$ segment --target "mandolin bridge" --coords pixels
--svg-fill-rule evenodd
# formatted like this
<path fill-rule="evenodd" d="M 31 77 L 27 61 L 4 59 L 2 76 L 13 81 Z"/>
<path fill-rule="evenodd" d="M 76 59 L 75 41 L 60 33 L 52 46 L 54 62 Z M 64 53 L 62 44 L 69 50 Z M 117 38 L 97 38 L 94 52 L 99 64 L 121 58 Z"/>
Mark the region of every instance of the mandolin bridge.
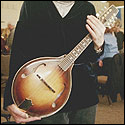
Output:
<path fill-rule="evenodd" d="M 45 80 L 40 77 L 42 76 L 39 76 L 39 74 L 36 75 L 40 80 L 41 81 L 54 93 L 55 93 L 55 90 L 51 87 L 49 86 Z"/>

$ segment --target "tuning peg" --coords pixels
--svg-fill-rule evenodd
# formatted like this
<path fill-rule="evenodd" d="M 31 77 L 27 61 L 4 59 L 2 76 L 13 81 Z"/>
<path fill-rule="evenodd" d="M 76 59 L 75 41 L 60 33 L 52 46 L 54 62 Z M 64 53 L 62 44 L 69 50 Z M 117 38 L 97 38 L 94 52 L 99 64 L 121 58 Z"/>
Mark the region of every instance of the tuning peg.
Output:
<path fill-rule="evenodd" d="M 110 29 L 113 27 L 109 26 L 107 27 Z"/>
<path fill-rule="evenodd" d="M 100 16 L 100 14 L 98 13 L 96 13 L 97 18 L 101 17 Z"/>
<path fill-rule="evenodd" d="M 117 17 L 112 16 L 112 18 L 111 19 L 115 22 L 117 19 Z"/>
<path fill-rule="evenodd" d="M 106 15 L 108 14 L 104 14 L 104 17 L 108 16 Z"/>
<path fill-rule="evenodd" d="M 116 17 L 116 13 L 114 13 L 113 16 Z"/>
<path fill-rule="evenodd" d="M 106 8 L 108 7 L 104 6 L 104 11 L 108 9 Z"/>
<path fill-rule="evenodd" d="M 102 16 L 102 20 L 106 19 L 104 18 L 106 17 Z"/>
<path fill-rule="evenodd" d="M 108 15 L 110 12 L 108 10 L 106 14 Z"/>
<path fill-rule="evenodd" d="M 114 21 L 111 19 L 108 20 L 110 24 L 111 23 Z"/>
<path fill-rule="evenodd" d="M 100 11 L 95 15 L 99 18 L 102 14 L 102 11 Z"/>
<path fill-rule="evenodd" d="M 114 27 L 114 23 L 111 23 L 110 26 L 113 27 Z"/>
<path fill-rule="evenodd" d="M 105 27 L 111 28 L 110 24 L 111 23 L 107 22 L 103 25 L 105 25 Z"/>
<path fill-rule="evenodd" d="M 115 17 L 113 16 L 111 18 L 113 21 Z"/>
<path fill-rule="evenodd" d="M 107 25 L 110 26 L 110 24 L 111 23 L 107 22 Z"/>
<path fill-rule="evenodd" d="M 116 17 L 114 17 L 115 22 L 118 18 Z"/>
<path fill-rule="evenodd" d="M 109 12 L 112 12 L 112 9 L 109 9 Z"/>

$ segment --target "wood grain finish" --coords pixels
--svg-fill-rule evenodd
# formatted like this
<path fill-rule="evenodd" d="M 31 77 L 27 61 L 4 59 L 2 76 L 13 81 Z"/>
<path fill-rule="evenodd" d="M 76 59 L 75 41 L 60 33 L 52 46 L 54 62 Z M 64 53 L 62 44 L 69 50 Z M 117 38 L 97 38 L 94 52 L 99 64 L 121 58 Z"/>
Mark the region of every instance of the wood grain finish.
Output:
<path fill-rule="evenodd" d="M 25 111 L 29 114 L 33 116 L 37 116 L 46 117 L 51 115 L 55 113 L 63 107 L 67 101 L 69 97 L 71 89 L 72 84 L 71 75 L 71 71 L 72 67 L 71 67 L 65 72 L 57 65 L 62 61 L 63 57 L 60 58 L 39 58 L 31 61 L 27 63 L 21 67 L 15 76 L 12 86 L 12 93 L 13 99 L 15 103 L 18 107 L 22 104 L 24 103 L 25 99 L 31 100 L 32 104 L 32 106 L 26 110 Z M 50 89 L 51 87 L 55 92 L 55 93 Z M 43 79 L 46 83 L 46 84 L 42 81 Z"/>

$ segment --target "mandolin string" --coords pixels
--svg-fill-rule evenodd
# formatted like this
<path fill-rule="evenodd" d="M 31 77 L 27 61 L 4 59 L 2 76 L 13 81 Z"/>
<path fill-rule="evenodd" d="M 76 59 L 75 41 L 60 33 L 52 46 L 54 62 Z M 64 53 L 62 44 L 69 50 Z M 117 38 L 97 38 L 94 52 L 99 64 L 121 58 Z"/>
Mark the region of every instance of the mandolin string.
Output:
<path fill-rule="evenodd" d="M 62 60 L 60 64 L 61 64 L 61 67 L 59 68 L 59 65 L 51 73 L 47 78 L 44 78 L 45 81 L 47 82 L 47 81 L 49 81 L 50 79 L 54 79 L 51 81 L 51 86 L 53 86 L 54 85 L 54 83 L 57 80 L 57 76 L 55 74 L 56 74 L 56 72 L 58 72 L 59 73 L 58 78 L 60 78 L 63 74 L 65 71 L 63 71 L 63 69 L 61 69 L 61 67 L 64 67 L 72 63 L 71 62 L 75 62 L 69 59 L 70 55 L 72 55 L 72 57 L 74 58 L 73 56 L 74 56 L 73 53 L 71 53 L 69 54 L 64 58 L 63 62 Z M 40 85 L 42 85 L 42 84 L 38 85 L 38 88 L 36 88 L 36 90 L 29 96 L 28 99 L 30 98 L 38 93 L 37 92 L 40 92 L 38 90 L 40 90 L 41 88 L 40 88 Z M 19 105 L 24 102 L 22 101 Z M 66 57 L 68 57 L 66 58 Z M 57 71 L 57 70 L 59 70 Z M 68 58 L 68 59 L 67 58 Z"/>
<path fill-rule="evenodd" d="M 59 78 L 60 77 L 63 75 L 64 71 L 61 70 L 59 76 L 60 74 Z M 30 109 L 28 109 L 24 111 L 26 111 L 26 112 Z M 40 89 L 40 88 L 41 87 L 37 88 Z M 40 91 L 35 91 L 38 92 Z M 56 68 L 58 68 L 57 66 Z M 34 96 L 33 94 L 32 96 Z M 35 94 L 36 94 L 36 93 L 35 92 Z M 45 93 L 44 92 L 44 94 L 45 94 Z M 29 97 L 28 98 L 29 100 Z M 30 96 L 30 98 L 31 98 L 31 97 Z M 23 104 L 23 101 L 22 102 Z M 20 104 L 21 104 L 21 103 L 20 102 Z"/>
<path fill-rule="evenodd" d="M 57 80 L 57 77 L 55 74 L 56 74 L 57 70 L 60 70 L 58 71 L 59 73 L 58 77 L 59 76 L 58 78 L 60 78 L 63 74 L 65 71 L 64 72 L 61 68 L 60 69 L 58 65 L 51 73 L 47 78 L 44 78 L 44 79 L 46 82 L 50 80 L 50 79 L 54 79 L 51 81 L 51 86 L 53 86 L 55 81 Z M 68 64 L 68 66 L 72 63 L 70 62 L 75 62 L 69 59 L 69 58 L 71 55 L 74 59 L 74 55 L 72 52 L 68 54 L 63 60 L 63 62 L 62 60 L 60 64 L 62 65 L 60 66 L 65 68 Z M 38 89 L 39 91 L 41 89 L 40 85 L 43 85 L 42 84 L 38 85 L 38 88 L 36 88 L 36 89 L 28 98 L 28 99 L 37 94 L 38 91 L 39 93 Z M 20 105 L 23 101 L 19 104 Z M 73 51 L 75 49 L 74 47 Z"/>
<path fill-rule="evenodd" d="M 58 79 L 59 78 L 63 75 L 64 71 L 60 68 L 57 66 L 46 79 L 45 77 L 44 79 L 46 82 L 50 80 L 50 79 L 54 79 L 51 81 L 51 86 L 53 86 L 55 81 L 57 80 L 57 76 L 55 75 L 58 69 L 59 71 L 58 70 L 59 74 L 58 77 L 59 75 Z M 60 65 L 61 63 L 61 67 L 66 67 L 68 65 L 69 66 L 73 61 L 68 58 L 71 56 L 74 58 L 74 54 L 72 52 L 68 54 L 63 60 L 64 61 L 61 61 Z M 43 85 L 41 84 L 37 86 L 39 87 L 37 88 L 36 89 L 28 98 L 29 99 L 37 93 L 39 89 L 40 91 L 40 88 L 41 90 L 40 85 Z M 23 101 L 19 104 L 20 105 Z M 73 51 L 75 49 L 74 47 Z"/>
<path fill-rule="evenodd" d="M 44 78 L 44 79 L 46 82 L 50 80 L 50 79 L 54 79 L 51 81 L 51 85 L 53 86 L 55 81 L 57 80 L 57 76 L 55 75 L 58 69 L 59 75 L 58 74 L 59 78 L 58 76 L 59 79 L 63 74 L 64 72 L 58 65 L 51 73 L 47 78 Z M 29 99 L 33 96 L 37 94 L 37 92 L 41 89 L 40 85 L 41 86 L 43 85 L 42 84 L 38 85 L 38 86 L 34 92 L 29 96 L 27 98 Z M 65 61 L 65 57 L 62 62 L 61 60 L 61 62 L 63 65 L 61 66 L 64 66 L 68 64 L 69 62 Z M 23 101 L 19 104 L 20 106 L 23 102 Z M 71 64 L 71 59 L 70 61 Z M 67 54 L 67 56 L 68 56 L 68 55 Z M 69 61 L 69 60 L 68 59 L 68 61 Z M 63 61 L 64 61 L 64 62 L 63 63 Z"/>
<path fill-rule="evenodd" d="M 64 70 L 60 68 L 63 67 L 65 68 L 67 65 L 72 64 L 70 63 L 75 61 L 73 59 L 73 61 L 69 59 L 69 58 L 71 54 L 74 59 L 73 55 L 74 57 L 73 53 L 69 53 L 63 60 L 62 62 L 61 60 L 61 64 L 60 62 L 61 66 L 59 69 L 59 65 L 50 73 L 52 74 L 48 74 L 50 75 L 46 78 L 43 79 L 46 81 L 46 82 L 50 80 L 50 79 L 54 79 L 51 81 L 51 86 L 53 86 L 55 81 L 57 80 L 57 77 L 57 76 L 55 75 L 57 71 L 57 69 L 59 73 L 58 77 L 59 76 L 58 78 L 60 78 L 63 74 L 65 71 L 62 71 Z M 37 92 L 40 92 L 38 90 L 42 89 L 39 87 L 43 84 L 41 84 L 39 85 L 38 86 L 36 89 L 28 98 L 29 99 L 33 96 L 37 94 Z M 19 105 L 24 102 L 22 101 Z M 74 49 L 75 49 L 75 48 L 74 47 Z M 68 59 L 67 60 L 67 58 L 68 58 Z"/>
<path fill-rule="evenodd" d="M 70 59 L 70 58 L 72 54 L 73 53 L 69 53 L 65 58 L 59 65 L 60 65 L 60 68 L 61 66 L 63 70 L 67 65 L 70 66 L 70 64 L 73 64 L 71 63 L 75 61 Z M 73 55 L 72 57 L 74 58 Z M 68 67 L 67 68 L 68 70 Z"/>
<path fill-rule="evenodd" d="M 63 71 L 63 66 L 64 68 L 68 68 L 68 67 L 73 61 L 74 63 L 74 57 L 75 55 L 71 52 L 75 50 L 77 46 L 62 60 L 64 61 L 60 61 L 62 62 L 58 65 L 62 64 L 61 65 L 62 69 L 60 68 L 59 67 L 59 66 L 56 67 L 47 78 L 44 78 L 44 79 L 46 82 L 50 80 L 50 79 L 54 79 L 51 81 L 51 85 L 53 86 L 55 81 L 57 80 L 57 77 L 55 74 L 56 74 L 57 70 L 60 70 L 58 71 L 59 73 L 58 77 L 59 76 L 58 78 L 60 78 L 63 74 L 65 71 Z M 40 85 L 43 85 L 41 84 L 37 86 L 39 87 L 37 88 L 36 89 L 28 98 L 28 99 L 35 95 L 36 93 L 37 95 L 38 90 L 42 89 L 40 87 Z M 73 58 L 73 60 L 70 59 L 71 55 Z M 19 104 L 20 105 L 23 101 Z"/>
<path fill-rule="evenodd" d="M 62 63 L 63 65 L 61 66 L 70 65 L 72 63 L 72 60 L 70 60 L 70 61 L 68 60 L 68 62 L 67 61 L 65 62 L 64 60 L 66 59 L 63 60 L 59 65 Z M 57 77 L 54 78 L 55 74 L 54 73 L 52 73 L 52 76 L 50 78 L 48 76 L 47 79 L 44 80 L 48 81 L 53 78 L 53 81 L 51 83 L 53 83 L 57 79 Z M 59 74 L 59 77 L 58 78 L 60 78 L 63 73 L 62 74 Z M 65 71 L 63 71 L 63 68 L 62 69 L 60 68 L 62 72 L 65 72 Z M 59 68 L 58 66 L 57 68 Z M 67 55 L 68 56 L 68 55 Z M 66 58 L 66 57 L 65 58 Z M 64 61 L 64 62 L 63 61 Z M 69 63 L 70 63 L 70 64 Z"/>
<path fill-rule="evenodd" d="M 53 78 L 53 81 L 52 82 L 56 80 L 56 76 L 55 79 L 54 79 L 55 74 L 57 72 L 57 70 L 61 70 L 61 71 L 59 71 L 60 72 L 63 71 L 63 68 L 61 69 L 61 67 L 59 67 L 60 64 L 64 61 L 64 64 L 63 65 L 67 65 L 69 62 L 66 62 L 64 61 L 66 57 L 64 58 L 63 61 L 62 60 L 60 64 L 58 64 L 58 66 L 54 69 L 55 73 L 52 71 L 52 73 L 47 77 L 47 79 L 45 78 L 46 81 L 48 80 L 48 81 Z M 69 56 L 67 55 L 67 56 Z M 71 62 L 70 62 L 71 63 Z M 67 64 L 66 64 L 67 63 Z M 52 74 L 52 75 L 51 75 Z"/>
<path fill-rule="evenodd" d="M 71 64 L 72 60 L 70 58 L 70 52 L 65 59 L 60 63 L 63 70 L 64 69 L 65 69 L 66 66 Z"/>
<path fill-rule="evenodd" d="M 60 78 L 63 74 L 65 71 L 64 72 L 61 68 L 60 69 L 58 65 L 51 73 L 47 78 L 44 78 L 44 79 L 46 82 L 50 80 L 50 79 L 54 79 L 51 81 L 51 85 L 53 86 L 55 81 L 57 80 L 57 77 L 55 74 L 56 74 L 57 70 L 60 70 L 58 71 L 59 73 L 58 77 L 59 76 L 58 78 Z M 70 62 L 68 58 L 68 60 L 64 60 L 66 59 L 66 56 L 63 61 L 61 61 L 60 65 L 62 62 L 62 67 L 69 65 L 69 63 L 72 64 L 70 63 L 74 61 L 70 60 Z M 43 85 L 41 84 L 37 86 L 39 87 L 37 88 L 36 89 L 28 98 L 28 99 L 37 94 L 37 92 L 40 92 L 38 90 L 42 89 L 40 87 L 40 85 Z M 70 55 L 68 53 L 67 57 L 67 59 Z M 70 53 L 70 54 L 74 56 L 73 53 Z M 23 102 L 24 101 L 22 101 L 19 105 Z M 54 76 L 55 76 L 55 77 L 54 78 Z"/>
<path fill-rule="evenodd" d="M 77 59 L 82 52 L 87 48 L 85 47 L 89 47 L 88 46 L 91 42 L 90 40 L 88 43 L 87 39 L 91 40 L 90 35 L 89 37 L 89 33 L 76 47 L 72 50 L 62 62 L 62 64 L 64 67 L 64 69 L 68 67 L 69 65 L 75 61 L 75 59 Z M 84 46 L 82 45 L 83 41 L 86 45 Z M 79 49 L 80 49 L 80 52 L 76 51 Z M 75 56 L 73 52 L 77 53 L 76 54 Z M 72 57 L 72 59 L 69 58 Z"/>
<path fill-rule="evenodd" d="M 38 86 L 34 92 L 29 96 L 27 98 L 29 99 L 36 94 L 38 94 L 36 93 L 40 91 L 37 91 L 41 89 L 40 85 L 41 86 L 43 84 L 41 84 L 39 85 Z M 60 71 L 58 71 L 60 74 L 59 73 L 60 78 L 61 76 L 64 72 L 61 68 L 59 69 L 58 65 L 51 73 L 52 75 L 54 71 L 55 72 L 54 75 L 56 73 L 55 70 L 56 72 L 58 68 Z M 17 105 L 20 106 L 23 102 L 24 100 Z M 53 82 L 55 81 L 54 79 Z M 45 80 L 47 80 L 46 78 Z M 61 72 L 62 72 L 63 73 L 61 73 Z M 49 77 L 49 79 L 50 79 L 50 78 Z"/>

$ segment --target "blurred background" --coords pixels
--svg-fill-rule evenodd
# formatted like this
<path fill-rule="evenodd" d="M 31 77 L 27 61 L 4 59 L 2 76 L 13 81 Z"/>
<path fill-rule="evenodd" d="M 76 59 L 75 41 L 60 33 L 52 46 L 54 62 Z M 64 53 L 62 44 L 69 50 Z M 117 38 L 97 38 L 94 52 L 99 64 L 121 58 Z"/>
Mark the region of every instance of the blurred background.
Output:
<path fill-rule="evenodd" d="M 18 21 L 19 16 L 21 7 L 23 3 L 23 1 L 1 1 L 1 123 L 8 121 L 13 121 L 13 119 L 8 112 L 3 110 L 3 96 L 4 90 L 9 73 L 9 64 L 11 52 L 11 46 L 13 41 L 13 37 L 17 21 Z M 107 91 L 109 91 L 109 88 L 107 88 L 108 79 L 108 75 L 102 75 L 102 77 L 99 73 L 98 78 L 98 87 L 99 103 L 97 111 L 96 124 L 124 124 L 124 96 L 119 91 L 115 97 L 115 99 L 111 97 Z M 120 28 L 119 30 L 122 34 L 120 37 L 121 42 L 122 44 L 122 48 L 118 49 L 118 54 L 114 54 L 117 55 L 119 55 L 119 53 L 121 58 L 121 54 L 123 58 L 124 58 L 124 12 L 124 1 L 88 1 L 94 4 L 97 12 L 98 12 L 105 7 L 109 8 L 108 7 L 113 4 L 114 5 L 118 8 L 119 12 L 117 16 L 120 22 L 119 24 L 120 26 L 116 28 Z M 99 61 L 99 65 L 102 65 L 102 61 L 103 60 Z M 124 68 L 122 73 L 123 75 L 124 77 Z M 123 89 L 123 86 L 124 82 L 123 82 L 122 87 Z M 124 66 L 122 62 L 123 68 Z M 123 62 L 124 59 L 122 59 Z M 108 65 L 104 66 L 107 67 L 107 66 Z M 124 79 L 123 76 L 122 79 Z M 121 91 L 124 92 L 124 90 Z M 117 34 L 116 37 L 117 39 Z"/>
<path fill-rule="evenodd" d="M 8 22 L 13 22 L 11 23 L 16 24 L 17 21 L 19 16 L 21 6 L 23 2 L 24 1 L 1 1 L 1 27 L 4 28 L 6 27 Z M 122 28 L 124 28 L 124 1 L 89 1 L 91 2 L 95 5 L 96 9 L 97 12 L 101 10 L 100 9 L 104 8 L 105 5 L 107 7 L 113 4 L 114 5 L 119 8 L 120 12 L 120 13 L 118 14 L 122 16 L 120 17 L 122 21 Z"/>

